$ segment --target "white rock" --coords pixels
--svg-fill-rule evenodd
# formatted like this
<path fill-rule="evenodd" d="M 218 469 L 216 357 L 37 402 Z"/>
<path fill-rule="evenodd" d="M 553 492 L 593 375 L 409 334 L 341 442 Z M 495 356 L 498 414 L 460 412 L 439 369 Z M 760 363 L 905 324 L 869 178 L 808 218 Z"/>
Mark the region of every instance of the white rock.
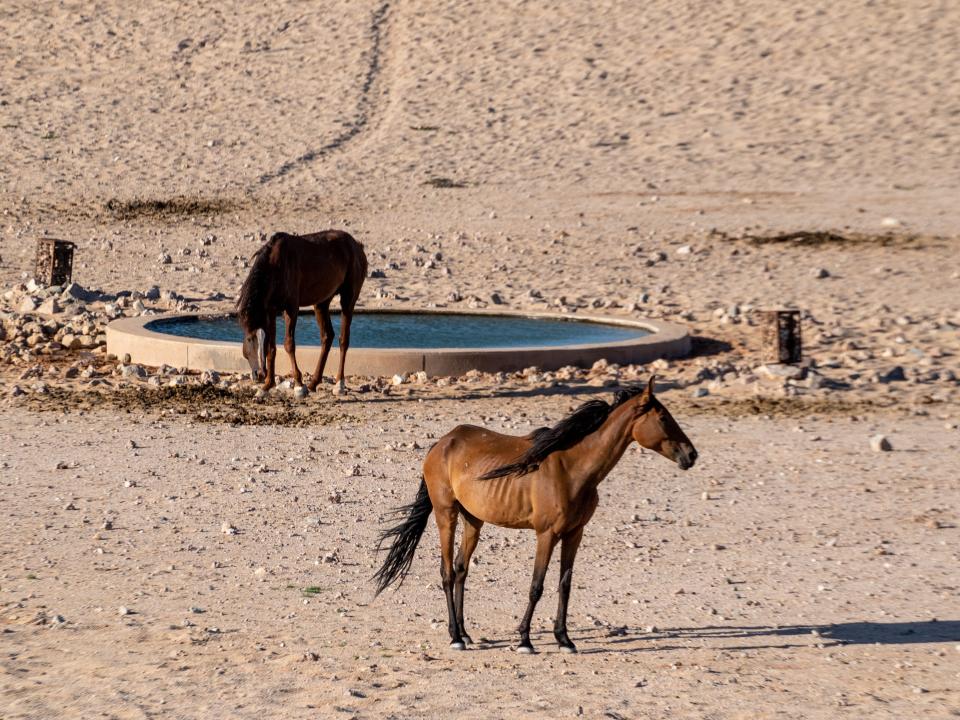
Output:
<path fill-rule="evenodd" d="M 392 385 L 400 385 L 408 381 L 408 376 L 405 372 L 404 374 L 397 374 L 393 376 L 392 381 Z"/>
<path fill-rule="evenodd" d="M 689 256 L 692 252 L 692 247 L 689 245 L 684 245 L 676 248 L 675 253 L 680 256 Z"/>
<path fill-rule="evenodd" d="M 23 298 L 18 308 L 18 312 L 23 313 L 30 313 L 34 312 L 38 304 L 35 298 L 28 296 Z"/>
<path fill-rule="evenodd" d="M 141 366 L 137 364 L 132 364 L 128 365 L 124 365 L 121 369 L 121 376 L 127 378 L 143 378 L 147 376 L 146 370 Z"/>
<path fill-rule="evenodd" d="M 880 225 L 884 227 L 900 227 L 903 223 L 899 219 L 892 217 L 885 217 L 880 221 Z"/>
<path fill-rule="evenodd" d="M 38 313 L 48 315 L 58 314 L 62 312 L 62 308 L 56 300 L 55 298 L 51 297 L 41 303 L 37 310 Z"/>
<path fill-rule="evenodd" d="M 753 373 L 773 378 L 798 379 L 802 377 L 804 369 L 798 366 L 783 364 L 769 364 L 756 367 Z"/>
<path fill-rule="evenodd" d="M 881 434 L 873 436 L 869 440 L 871 449 L 876 452 L 886 452 L 892 450 L 892 446 L 887 438 Z"/>

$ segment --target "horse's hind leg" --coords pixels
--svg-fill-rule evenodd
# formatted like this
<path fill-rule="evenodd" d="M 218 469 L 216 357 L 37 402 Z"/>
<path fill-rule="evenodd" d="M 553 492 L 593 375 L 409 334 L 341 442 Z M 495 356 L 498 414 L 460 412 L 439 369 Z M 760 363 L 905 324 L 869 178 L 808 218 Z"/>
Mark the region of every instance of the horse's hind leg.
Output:
<path fill-rule="evenodd" d="M 453 553 L 458 513 L 456 506 L 452 505 L 445 508 L 441 508 L 434 505 L 434 513 L 440 535 L 441 565 L 441 579 L 447 603 L 448 615 L 448 627 L 451 640 L 451 648 L 459 650 L 465 649 L 465 645 L 458 625 L 453 593 L 454 579 L 454 572 Z"/>
<path fill-rule="evenodd" d="M 533 576 L 530 589 L 528 606 L 519 626 L 520 642 L 517 648 L 518 653 L 532 654 L 534 650 L 529 638 L 530 625 L 536 605 L 542 595 L 544 579 L 551 555 L 557 541 L 557 537 L 552 531 L 548 530 L 537 534 L 537 544 Z"/>
<path fill-rule="evenodd" d="M 455 583 L 454 590 L 454 599 L 458 628 L 461 636 L 465 643 L 469 644 L 473 642 L 465 630 L 464 621 L 464 589 L 472 555 L 477 545 L 482 524 L 484 522 L 461 510 L 465 523 L 464 530 L 460 548 L 454 562 Z"/>
<path fill-rule="evenodd" d="M 320 331 L 321 341 L 321 352 L 316 369 L 314 373 L 308 388 L 312 393 L 322 381 L 322 376 L 329 352 L 332 346 L 333 340 L 333 328 L 329 312 L 329 308 L 330 300 L 323 303 L 319 303 L 314 306 L 314 311 L 317 323 Z"/>
<path fill-rule="evenodd" d="M 576 647 L 569 638 L 567 631 L 567 611 L 572 580 L 572 571 L 575 559 L 583 534 L 583 525 L 579 528 L 563 537 L 561 547 L 561 559 L 558 608 L 554 628 L 554 634 L 562 652 L 577 653 Z"/>
<path fill-rule="evenodd" d="M 289 357 L 295 386 L 302 386 L 302 375 L 297 363 L 295 353 L 295 331 L 298 314 L 297 310 L 284 310 L 285 330 L 284 347 Z"/>

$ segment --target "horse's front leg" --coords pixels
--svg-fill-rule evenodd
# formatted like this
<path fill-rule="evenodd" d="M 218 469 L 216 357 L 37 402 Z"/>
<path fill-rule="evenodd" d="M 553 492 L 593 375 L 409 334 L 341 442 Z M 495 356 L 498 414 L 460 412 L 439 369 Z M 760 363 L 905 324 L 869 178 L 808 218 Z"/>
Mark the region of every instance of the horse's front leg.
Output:
<path fill-rule="evenodd" d="M 314 310 L 317 323 L 320 331 L 321 343 L 321 351 L 318 363 L 308 388 L 310 391 L 314 391 L 322 382 L 323 373 L 329 352 L 332 346 L 333 338 L 333 328 L 329 310 L 329 301 L 315 305 Z"/>
<path fill-rule="evenodd" d="M 338 394 L 344 392 L 346 388 L 345 383 L 345 364 L 346 356 L 350 341 L 350 328 L 352 320 L 352 308 L 341 307 L 341 324 L 339 344 L 339 367 L 334 392 Z"/>
<path fill-rule="evenodd" d="M 534 650 L 529 638 L 530 624 L 537 604 L 542 594 L 544 579 L 549 561 L 558 538 L 551 530 L 538 533 L 534 570 L 530 589 L 528 606 L 519 626 L 520 642 L 517 648 L 517 653 L 532 654 Z"/>
<path fill-rule="evenodd" d="M 297 363 L 295 353 L 295 332 L 298 314 L 297 310 L 284 310 L 285 330 L 284 347 L 288 355 L 292 369 L 295 388 L 302 385 L 302 375 Z"/>
<path fill-rule="evenodd" d="M 275 386 L 276 335 L 276 314 L 269 314 L 267 318 L 267 326 L 265 330 L 266 350 L 265 354 L 266 374 L 263 390 L 268 391 Z"/>

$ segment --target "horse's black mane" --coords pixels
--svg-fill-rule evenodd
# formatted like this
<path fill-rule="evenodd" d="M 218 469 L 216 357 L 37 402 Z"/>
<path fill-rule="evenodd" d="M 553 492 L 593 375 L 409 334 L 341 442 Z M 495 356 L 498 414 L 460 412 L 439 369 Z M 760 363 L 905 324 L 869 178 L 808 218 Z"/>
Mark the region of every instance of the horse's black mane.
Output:
<path fill-rule="evenodd" d="M 248 331 L 264 328 L 266 324 L 268 296 L 271 292 L 273 284 L 273 270 L 270 264 L 270 253 L 276 242 L 285 237 L 286 233 L 276 233 L 253 254 L 250 270 L 241 288 L 236 304 L 239 316 L 241 322 Z"/>
<path fill-rule="evenodd" d="M 600 399 L 586 402 L 551 428 L 540 428 L 533 433 L 533 445 L 513 463 L 499 467 L 480 476 L 483 480 L 525 474 L 537 469 L 540 463 L 551 453 L 571 447 L 588 435 L 598 430 L 613 410 L 644 391 L 644 385 L 631 385 L 615 393 L 612 405 Z"/>

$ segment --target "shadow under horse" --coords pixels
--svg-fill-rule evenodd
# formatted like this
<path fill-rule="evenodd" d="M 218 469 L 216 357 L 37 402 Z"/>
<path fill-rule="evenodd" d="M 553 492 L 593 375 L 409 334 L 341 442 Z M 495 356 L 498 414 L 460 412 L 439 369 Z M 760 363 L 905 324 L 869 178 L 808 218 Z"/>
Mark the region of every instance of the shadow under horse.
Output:
<path fill-rule="evenodd" d="M 442 584 L 446 597 L 451 648 L 461 650 L 471 641 L 464 625 L 463 608 L 464 588 L 471 559 L 485 521 L 503 527 L 535 530 L 537 538 L 535 562 L 527 609 L 520 624 L 518 652 L 533 653 L 529 635 L 532 616 L 542 594 L 544 578 L 554 548 L 561 543 L 559 604 L 553 633 L 562 652 L 577 652 L 567 633 L 567 611 L 574 561 L 586 526 L 600 501 L 596 487 L 612 470 L 632 442 L 659 453 L 685 470 L 694 465 L 698 452 L 665 407 L 655 398 L 653 377 L 646 387 L 631 387 L 616 393 L 612 405 L 599 399 L 587 402 L 552 428 L 542 428 L 524 437 L 505 435 L 476 426 L 462 424 L 440 439 L 428 453 L 423 466 L 423 476 L 414 502 L 397 510 L 402 521 L 382 534 L 380 543 L 393 539 L 384 563 L 375 576 L 378 594 L 395 581 L 405 578 L 431 513 L 435 515 L 440 538 Z M 465 522 L 460 551 L 454 559 L 455 531 L 459 517 Z"/>
<path fill-rule="evenodd" d="M 344 231 L 328 230 L 303 236 L 277 232 L 255 253 L 250 271 L 242 286 L 237 304 L 240 325 L 244 333 L 243 356 L 248 360 L 253 380 L 263 380 L 263 391 L 275 386 L 276 318 L 282 312 L 285 322 L 284 347 L 289 357 L 296 386 L 302 386 L 302 375 L 295 358 L 295 331 L 300 306 L 313 306 L 321 337 L 321 355 L 308 387 L 312 392 L 322 380 L 322 375 L 333 340 L 333 327 L 330 316 L 330 302 L 339 294 L 341 309 L 341 323 L 339 343 L 339 365 L 334 393 L 345 390 L 344 370 L 353 312 L 367 273 L 368 263 L 362 244 Z"/>

